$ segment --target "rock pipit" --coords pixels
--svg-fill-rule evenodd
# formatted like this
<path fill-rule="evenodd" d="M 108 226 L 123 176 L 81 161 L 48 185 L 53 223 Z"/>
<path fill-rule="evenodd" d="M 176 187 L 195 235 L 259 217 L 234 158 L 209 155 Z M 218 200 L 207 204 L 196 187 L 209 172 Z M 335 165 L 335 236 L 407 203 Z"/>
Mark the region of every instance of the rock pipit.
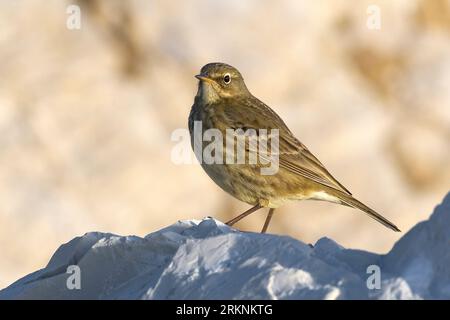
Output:
<path fill-rule="evenodd" d="M 200 80 L 197 93 L 189 117 L 189 127 L 192 146 L 206 173 L 224 190 L 238 199 L 254 207 L 226 223 L 232 225 L 246 216 L 263 207 L 270 208 L 262 232 L 266 231 L 275 209 L 287 201 L 309 199 L 327 201 L 359 209 L 385 226 L 395 231 L 400 231 L 394 224 L 353 197 L 351 193 L 331 175 L 321 162 L 298 140 L 294 136 L 280 117 L 270 108 L 249 92 L 239 71 L 232 66 L 222 63 L 211 63 L 204 66 L 196 77 Z M 244 163 L 237 161 L 236 148 L 231 149 L 224 141 L 220 143 L 223 148 L 218 156 L 218 150 L 214 151 L 213 157 L 222 161 L 207 161 L 201 157 L 212 139 L 204 139 L 206 131 L 214 129 L 226 137 L 229 129 L 234 131 L 234 137 L 241 135 L 248 138 L 243 145 L 246 152 L 256 152 L 262 161 L 251 163 L 247 154 Z M 250 131 L 254 133 L 252 138 L 260 139 L 261 129 L 278 132 L 276 147 L 271 156 L 276 156 L 278 170 L 272 174 L 261 174 L 261 168 L 267 165 L 267 154 L 250 142 L 252 135 L 241 134 Z M 201 123 L 201 136 L 196 138 L 195 125 Z M 231 154 L 230 161 L 225 161 L 227 154 Z M 200 145 L 200 153 L 196 151 Z"/>

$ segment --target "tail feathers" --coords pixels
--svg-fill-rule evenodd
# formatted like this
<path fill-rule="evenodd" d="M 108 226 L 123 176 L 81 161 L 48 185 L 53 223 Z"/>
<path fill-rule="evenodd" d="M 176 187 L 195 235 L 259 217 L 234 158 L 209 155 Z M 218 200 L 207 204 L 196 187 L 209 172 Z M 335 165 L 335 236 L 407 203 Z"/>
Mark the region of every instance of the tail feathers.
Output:
<path fill-rule="evenodd" d="M 401 230 L 391 222 L 379 214 L 356 199 L 349 195 L 340 192 L 334 194 L 342 203 L 343 204 L 351 207 L 356 208 L 368 214 L 369 216 L 385 226 L 397 232 L 401 232 Z"/>

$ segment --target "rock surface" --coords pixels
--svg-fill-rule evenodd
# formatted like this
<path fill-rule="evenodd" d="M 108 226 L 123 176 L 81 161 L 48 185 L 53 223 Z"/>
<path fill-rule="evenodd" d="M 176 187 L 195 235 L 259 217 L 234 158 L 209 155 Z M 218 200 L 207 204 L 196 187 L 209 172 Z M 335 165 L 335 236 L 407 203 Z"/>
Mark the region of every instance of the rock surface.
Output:
<path fill-rule="evenodd" d="M 313 247 L 289 237 L 266 234 L 239 232 L 214 219 L 206 218 L 200 221 L 182 221 L 148 235 L 144 238 L 92 232 L 76 238 L 61 246 L 55 253 L 46 267 L 19 280 L 0 292 L 1 299 L 239 299 L 450 299 L 450 192 L 428 220 L 418 224 L 401 238 L 386 256 L 358 250 L 346 249 L 327 238 L 320 239 Z M 73 284 L 76 273 L 79 277 L 80 289 L 69 290 L 67 284 Z M 79 266 L 79 273 L 66 272 L 71 265 Z M 381 284 L 377 290 L 377 278 Z"/>

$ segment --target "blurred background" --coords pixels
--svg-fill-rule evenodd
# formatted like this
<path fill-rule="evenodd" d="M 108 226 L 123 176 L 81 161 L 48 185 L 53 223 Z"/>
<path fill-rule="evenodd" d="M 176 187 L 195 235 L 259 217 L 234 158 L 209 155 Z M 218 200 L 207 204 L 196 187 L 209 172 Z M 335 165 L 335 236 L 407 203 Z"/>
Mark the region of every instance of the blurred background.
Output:
<path fill-rule="evenodd" d="M 225 193 L 211 181 L 198 165 L 175 165 L 171 160 L 171 151 L 175 143 L 169 139 L 174 129 L 187 127 L 187 118 L 196 92 L 197 80 L 193 77 L 205 63 L 217 61 L 226 62 L 241 70 L 250 90 L 279 113 L 294 133 L 355 196 L 393 221 L 405 232 L 420 220 L 426 219 L 450 188 L 450 0 L 350 1 L 233 1 L 15 0 L 0 0 L 0 288 L 46 264 L 59 245 L 91 230 L 142 236 L 183 219 L 200 219 L 208 215 L 225 221 L 250 207 Z M 269 232 L 291 236 L 311 244 L 324 235 L 347 247 L 386 253 L 402 234 L 393 233 L 356 210 L 322 202 L 305 201 L 289 204 L 276 211 Z M 260 231 L 267 212 L 260 211 L 235 226 L 243 230 Z M 81 7 L 81 28 L 72 30 L 65 26 L 70 15 L 66 11 L 71 3 Z M 381 15 L 380 29 L 368 29 L 368 5 L 377 5 Z"/>

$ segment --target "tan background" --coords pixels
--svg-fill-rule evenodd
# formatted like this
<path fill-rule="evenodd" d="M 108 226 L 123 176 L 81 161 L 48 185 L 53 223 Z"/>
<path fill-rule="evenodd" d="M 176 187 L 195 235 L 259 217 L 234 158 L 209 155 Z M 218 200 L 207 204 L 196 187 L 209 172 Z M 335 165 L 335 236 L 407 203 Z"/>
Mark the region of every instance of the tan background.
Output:
<path fill-rule="evenodd" d="M 182 219 L 198 219 L 209 215 L 224 220 L 248 208 L 216 187 L 198 165 L 177 166 L 171 162 L 171 132 L 177 128 L 186 128 L 188 114 L 196 89 L 194 76 L 203 64 L 214 61 L 228 62 L 241 70 L 251 91 L 275 109 L 286 121 L 292 130 L 356 196 L 392 220 L 404 231 L 427 216 L 450 188 L 450 2 L 442 0 L 422 1 L 193 1 L 74 1 L 82 7 L 82 30 L 68 30 L 66 8 L 71 2 L 56 0 L 2 0 L 0 8 L 0 288 L 44 265 L 58 246 L 76 236 L 94 230 L 143 235 Z M 322 236 L 330 237 L 347 247 L 386 252 L 401 235 L 386 229 L 354 210 L 322 202 L 290 203 L 277 212 L 270 231 L 291 236 L 312 243 Z M 381 30 L 369 30 L 366 25 L 368 4 L 377 4 L 381 9 Z M 237 226 L 241 229 L 259 231 L 266 214 L 260 211 Z"/>

